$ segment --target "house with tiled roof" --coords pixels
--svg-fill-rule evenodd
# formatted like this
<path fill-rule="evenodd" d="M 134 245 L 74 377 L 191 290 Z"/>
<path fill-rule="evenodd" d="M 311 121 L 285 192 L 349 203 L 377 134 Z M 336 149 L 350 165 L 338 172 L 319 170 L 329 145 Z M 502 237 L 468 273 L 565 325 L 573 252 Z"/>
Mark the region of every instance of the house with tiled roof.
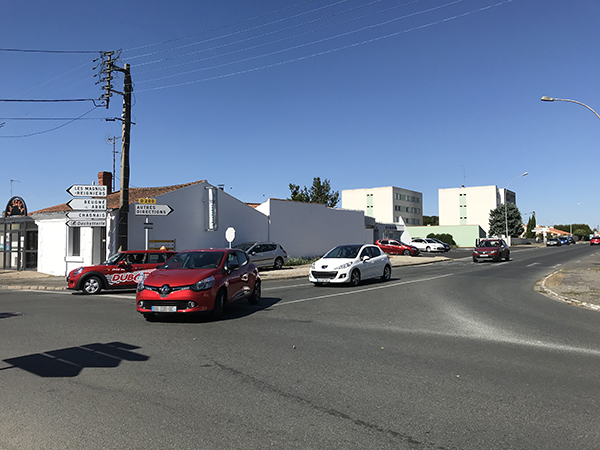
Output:
<path fill-rule="evenodd" d="M 350 242 L 357 243 L 374 242 L 377 231 L 373 224 L 368 223 L 362 211 L 338 209 L 319 204 L 297 202 L 288 200 L 270 199 L 261 204 L 246 204 L 205 180 L 163 187 L 130 187 L 127 235 L 127 249 L 157 248 L 164 245 L 178 251 L 195 248 L 229 247 L 224 232 L 231 227 L 236 230 L 233 246 L 249 241 L 273 241 L 282 245 L 290 257 L 321 255 L 334 246 Z M 99 264 L 118 251 L 118 227 L 120 203 L 120 192 L 111 192 L 112 176 L 109 172 L 99 172 L 98 185 L 107 186 L 108 194 L 106 198 L 107 210 L 105 226 L 74 226 L 67 215 L 71 210 L 67 202 L 29 213 L 28 220 L 34 220 L 37 227 L 37 237 L 35 263 L 26 268 L 53 275 L 66 275 L 69 271 L 81 266 Z M 167 215 L 153 216 L 137 215 L 139 202 L 145 203 L 147 198 L 155 200 L 157 205 L 167 205 L 173 211 Z"/>

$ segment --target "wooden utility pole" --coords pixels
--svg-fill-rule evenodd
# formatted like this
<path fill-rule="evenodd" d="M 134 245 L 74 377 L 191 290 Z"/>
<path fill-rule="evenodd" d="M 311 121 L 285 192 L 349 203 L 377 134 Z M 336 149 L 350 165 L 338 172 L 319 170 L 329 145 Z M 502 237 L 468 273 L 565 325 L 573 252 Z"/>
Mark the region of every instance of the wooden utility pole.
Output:
<path fill-rule="evenodd" d="M 129 64 L 125 64 L 123 69 L 115 67 L 115 70 L 122 72 L 124 76 L 123 106 L 122 123 L 122 129 L 121 170 L 121 177 L 120 200 L 118 230 L 118 246 L 120 250 L 128 250 L 128 226 L 129 204 L 129 180 L 130 172 L 129 157 L 130 139 L 131 117 L 131 100 L 132 84 Z"/>

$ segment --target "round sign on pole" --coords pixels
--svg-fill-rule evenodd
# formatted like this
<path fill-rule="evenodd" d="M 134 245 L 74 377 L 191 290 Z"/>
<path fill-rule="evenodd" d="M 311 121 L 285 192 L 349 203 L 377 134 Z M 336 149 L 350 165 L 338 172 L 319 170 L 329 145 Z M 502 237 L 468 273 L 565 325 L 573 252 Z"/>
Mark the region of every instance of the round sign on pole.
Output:
<path fill-rule="evenodd" d="M 236 230 L 232 227 L 228 227 L 225 234 L 226 239 L 229 243 L 231 249 L 231 243 L 234 241 L 236 232 L 234 231 Z"/>

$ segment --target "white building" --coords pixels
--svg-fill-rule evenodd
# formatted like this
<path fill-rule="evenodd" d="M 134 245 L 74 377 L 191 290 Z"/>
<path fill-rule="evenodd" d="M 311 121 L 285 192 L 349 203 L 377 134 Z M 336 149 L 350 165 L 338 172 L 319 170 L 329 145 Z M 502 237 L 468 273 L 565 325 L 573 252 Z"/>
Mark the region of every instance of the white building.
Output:
<path fill-rule="evenodd" d="M 373 218 L 380 223 L 412 225 L 419 226 L 423 224 L 423 210 L 422 193 L 414 191 L 391 186 L 385 187 L 345 190 L 342 191 L 342 208 L 347 209 L 352 209 L 364 211 L 365 215 Z"/>
<path fill-rule="evenodd" d="M 439 213 L 439 226 L 446 226 L 469 225 L 478 225 L 484 230 L 487 236 L 489 228 L 489 221 L 490 211 L 503 204 L 506 196 L 507 202 L 516 203 L 516 194 L 510 190 L 504 189 L 499 189 L 496 185 L 486 186 L 467 187 L 440 189 L 438 191 Z"/>
<path fill-rule="evenodd" d="M 335 245 L 347 243 L 372 243 L 378 230 L 375 224 L 366 219 L 363 212 L 333 208 L 323 205 L 271 199 L 255 208 L 244 203 L 204 180 L 180 185 L 149 188 L 129 188 L 130 205 L 128 217 L 128 249 L 144 249 L 146 245 L 146 231 L 144 226 L 147 216 L 135 214 L 135 205 L 139 199 L 154 198 L 158 205 L 169 205 L 173 210 L 168 216 L 148 216 L 153 227 L 148 232 L 148 240 L 156 242 L 148 248 L 156 248 L 163 244 L 179 251 L 184 249 L 230 246 L 225 237 L 225 231 L 231 226 L 237 231 L 232 246 L 248 241 L 268 240 L 280 243 L 291 257 L 322 255 Z M 86 265 L 98 264 L 117 251 L 118 236 L 119 192 L 107 196 L 108 216 L 105 227 L 67 227 L 69 208 L 65 203 L 31 213 L 38 230 L 37 271 L 53 275 L 65 275 L 72 269 Z M 98 177 L 99 183 L 110 187 L 112 181 L 106 177 L 110 173 L 100 172 Z"/>

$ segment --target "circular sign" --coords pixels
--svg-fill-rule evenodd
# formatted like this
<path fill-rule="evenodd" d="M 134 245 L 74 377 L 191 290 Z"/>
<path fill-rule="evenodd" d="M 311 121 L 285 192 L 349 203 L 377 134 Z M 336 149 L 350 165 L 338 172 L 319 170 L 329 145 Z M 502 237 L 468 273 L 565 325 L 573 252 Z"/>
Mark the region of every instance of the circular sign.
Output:
<path fill-rule="evenodd" d="M 235 238 L 235 233 L 236 235 L 235 229 L 232 227 L 228 227 L 225 234 L 226 239 L 229 243 L 233 242 Z"/>

